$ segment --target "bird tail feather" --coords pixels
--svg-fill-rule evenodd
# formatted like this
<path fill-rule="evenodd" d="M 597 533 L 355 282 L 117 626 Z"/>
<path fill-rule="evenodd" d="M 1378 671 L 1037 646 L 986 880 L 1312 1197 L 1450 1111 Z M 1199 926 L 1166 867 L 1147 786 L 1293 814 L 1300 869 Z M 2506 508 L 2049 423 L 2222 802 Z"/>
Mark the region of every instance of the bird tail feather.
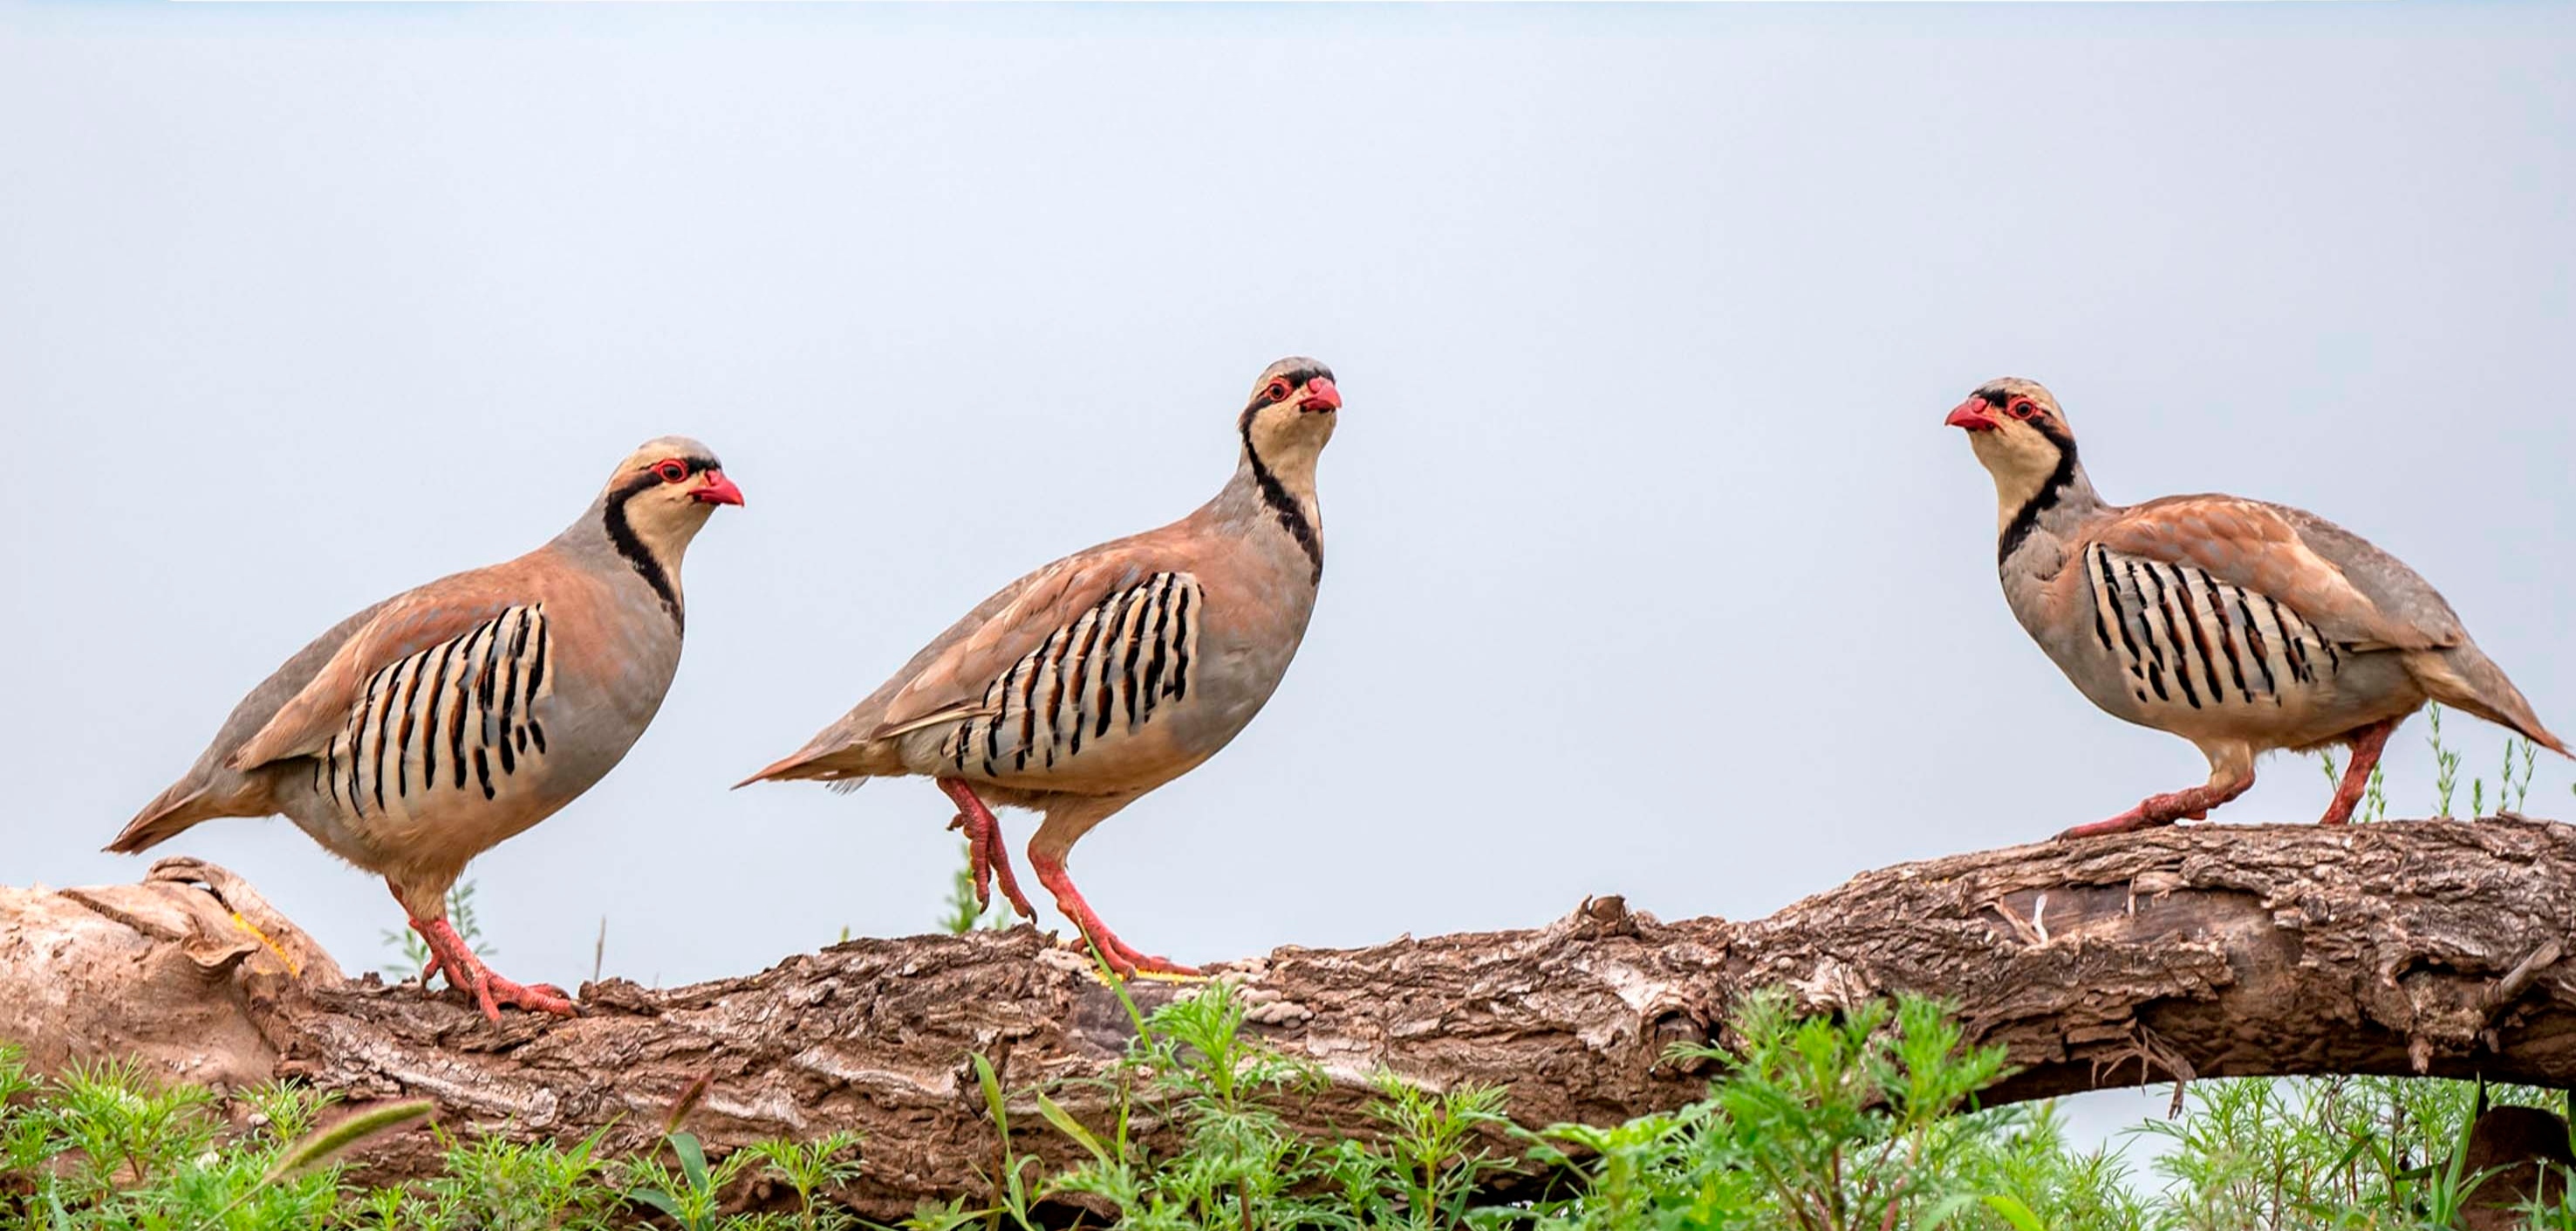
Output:
<path fill-rule="evenodd" d="M 203 821 L 223 814 L 208 803 L 209 787 L 201 786 L 183 791 L 184 782 L 168 789 L 144 808 L 104 849 L 109 852 L 129 854 L 141 852 L 169 839 Z"/>
<path fill-rule="evenodd" d="M 853 790 L 878 770 L 860 763 L 853 750 L 840 750 L 817 753 L 809 750 L 801 751 L 761 769 L 735 785 L 733 790 L 759 782 L 806 780 L 823 780 L 836 791 Z"/>
<path fill-rule="evenodd" d="M 2433 700 L 2513 730 L 2541 747 L 2576 760 L 2576 754 L 2542 724 L 2528 702 L 2502 671 L 2472 643 L 2464 642 L 2453 647 L 2407 652 L 2406 667 Z"/>

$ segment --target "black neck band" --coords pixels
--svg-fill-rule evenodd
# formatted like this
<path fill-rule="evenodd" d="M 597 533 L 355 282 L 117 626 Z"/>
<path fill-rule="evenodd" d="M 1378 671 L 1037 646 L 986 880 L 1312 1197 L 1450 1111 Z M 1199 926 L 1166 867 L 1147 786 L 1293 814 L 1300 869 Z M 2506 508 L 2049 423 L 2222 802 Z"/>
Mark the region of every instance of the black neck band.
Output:
<path fill-rule="evenodd" d="M 649 473 L 610 493 L 603 516 L 604 528 L 614 548 L 655 592 L 677 628 L 684 629 L 684 616 L 681 603 L 662 564 L 635 533 L 626 515 L 625 504 L 635 495 L 662 482 Z"/>
<path fill-rule="evenodd" d="M 1257 403 L 1244 413 L 1239 422 L 1245 453 L 1264 504 L 1272 510 L 1281 526 L 1298 543 L 1313 564 L 1312 580 L 1319 583 L 1323 565 L 1322 548 L 1311 523 L 1296 499 L 1285 488 L 1261 456 L 1252 439 L 1252 421 L 1261 404 Z"/>
<path fill-rule="evenodd" d="M 2018 510 L 2002 531 L 1998 545 L 1998 565 L 2010 558 L 2034 529 L 2041 514 L 2056 505 L 2065 491 L 2074 482 L 2077 465 L 2077 452 L 2074 440 L 2043 428 L 2042 432 L 2057 446 L 2059 453 L 2058 463 L 2040 489 Z"/>

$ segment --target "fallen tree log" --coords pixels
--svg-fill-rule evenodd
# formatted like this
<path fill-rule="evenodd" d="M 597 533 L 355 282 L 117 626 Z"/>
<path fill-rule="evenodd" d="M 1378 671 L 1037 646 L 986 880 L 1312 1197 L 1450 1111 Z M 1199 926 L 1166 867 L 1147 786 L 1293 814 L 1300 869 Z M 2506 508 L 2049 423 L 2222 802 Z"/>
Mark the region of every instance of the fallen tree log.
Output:
<path fill-rule="evenodd" d="M 2576 828 L 2512 817 L 2323 828 L 2199 826 L 1955 856 L 1873 871 L 1759 921 L 1657 920 L 1602 897 L 1543 929 L 1398 940 L 1361 950 L 1284 949 L 1215 969 L 1244 988 L 1263 1040 L 1320 1067 L 1330 1080 L 1282 1108 L 1294 1126 L 1326 1136 L 1365 1126 L 1370 1077 L 1383 1071 L 1433 1088 L 1478 1081 L 1506 1086 L 1519 1122 L 1617 1121 L 1697 1098 L 1706 1078 L 1666 1059 L 1673 1043 L 1720 1041 L 1729 1004 L 1748 990 L 1783 986 L 1812 1011 L 1906 990 L 1947 998 L 1976 1042 L 2003 1044 L 2018 1071 L 1986 1096 L 1990 1104 L 2196 1077 L 2296 1074 L 2430 1074 L 2576 1086 L 2576 969 L 2562 961 L 2576 932 Z M 613 979 L 582 988 L 582 1018 L 484 1020 L 459 997 L 343 980 L 324 955 L 234 876 L 188 860 L 166 860 L 143 885 L 54 892 L 0 889 L 0 1032 L 48 1067 L 101 1055 L 141 1055 L 179 1078 L 226 1086 L 286 1074 L 363 1101 L 430 1096 L 450 1126 L 565 1139 L 605 1128 L 613 1149 L 645 1145 L 684 1086 L 711 1079 L 689 1125 L 715 1147 L 847 1128 L 865 1134 L 863 1177 L 839 1197 L 874 1217 L 901 1215 L 923 1198 L 978 1194 L 996 1146 L 968 1055 L 986 1055 L 1015 1093 L 1047 1087 L 1079 1117 L 1103 1111 L 1099 1089 L 1068 1080 L 1102 1073 L 1132 1036 L 1125 1010 L 1079 958 L 1031 930 L 846 942 L 751 975 L 660 991 Z M 423 1134 L 378 1146 L 366 1159 L 376 1177 L 424 1174 L 437 1162 Z M 1155 981 L 1131 988 L 1148 1009 L 1189 988 Z M 1039 1126 L 1020 1146 L 1062 1161 L 1067 1148 Z"/>

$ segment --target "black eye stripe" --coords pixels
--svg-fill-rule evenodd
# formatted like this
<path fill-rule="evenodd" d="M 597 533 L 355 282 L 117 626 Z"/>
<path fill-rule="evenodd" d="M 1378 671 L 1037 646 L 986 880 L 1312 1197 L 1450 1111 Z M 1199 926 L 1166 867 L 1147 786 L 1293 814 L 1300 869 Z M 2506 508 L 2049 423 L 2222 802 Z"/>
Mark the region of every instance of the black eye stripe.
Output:
<path fill-rule="evenodd" d="M 1266 371 L 1262 380 L 1257 385 L 1244 410 L 1246 416 L 1264 406 L 1280 404 L 1299 389 L 1319 379 L 1329 381 L 1336 379 L 1330 369 L 1317 365 L 1286 370 Z M 1275 397 L 1270 393 L 1274 386 L 1285 387 L 1280 395 Z"/>
<path fill-rule="evenodd" d="M 640 473 L 652 475 L 658 478 L 661 466 L 667 462 L 677 461 L 685 467 L 686 475 L 693 475 L 709 471 L 722 469 L 721 463 L 712 458 L 697 456 L 665 458 L 647 465 Z"/>

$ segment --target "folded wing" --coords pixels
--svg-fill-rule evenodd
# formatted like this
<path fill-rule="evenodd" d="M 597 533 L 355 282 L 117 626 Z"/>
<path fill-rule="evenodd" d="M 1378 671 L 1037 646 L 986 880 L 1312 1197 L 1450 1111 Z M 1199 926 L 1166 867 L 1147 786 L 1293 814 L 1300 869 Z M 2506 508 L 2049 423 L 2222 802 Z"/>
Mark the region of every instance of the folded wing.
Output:
<path fill-rule="evenodd" d="M 2231 497 L 2202 495 L 2167 498 L 2127 509 L 2103 527 L 2094 541 L 2116 553 L 2195 570 L 2215 582 L 2275 602 L 2332 642 L 2352 649 L 2435 649 L 2459 644 L 2466 637 L 2456 616 L 2433 589 L 2403 564 L 2334 524 L 2296 510 Z"/>

